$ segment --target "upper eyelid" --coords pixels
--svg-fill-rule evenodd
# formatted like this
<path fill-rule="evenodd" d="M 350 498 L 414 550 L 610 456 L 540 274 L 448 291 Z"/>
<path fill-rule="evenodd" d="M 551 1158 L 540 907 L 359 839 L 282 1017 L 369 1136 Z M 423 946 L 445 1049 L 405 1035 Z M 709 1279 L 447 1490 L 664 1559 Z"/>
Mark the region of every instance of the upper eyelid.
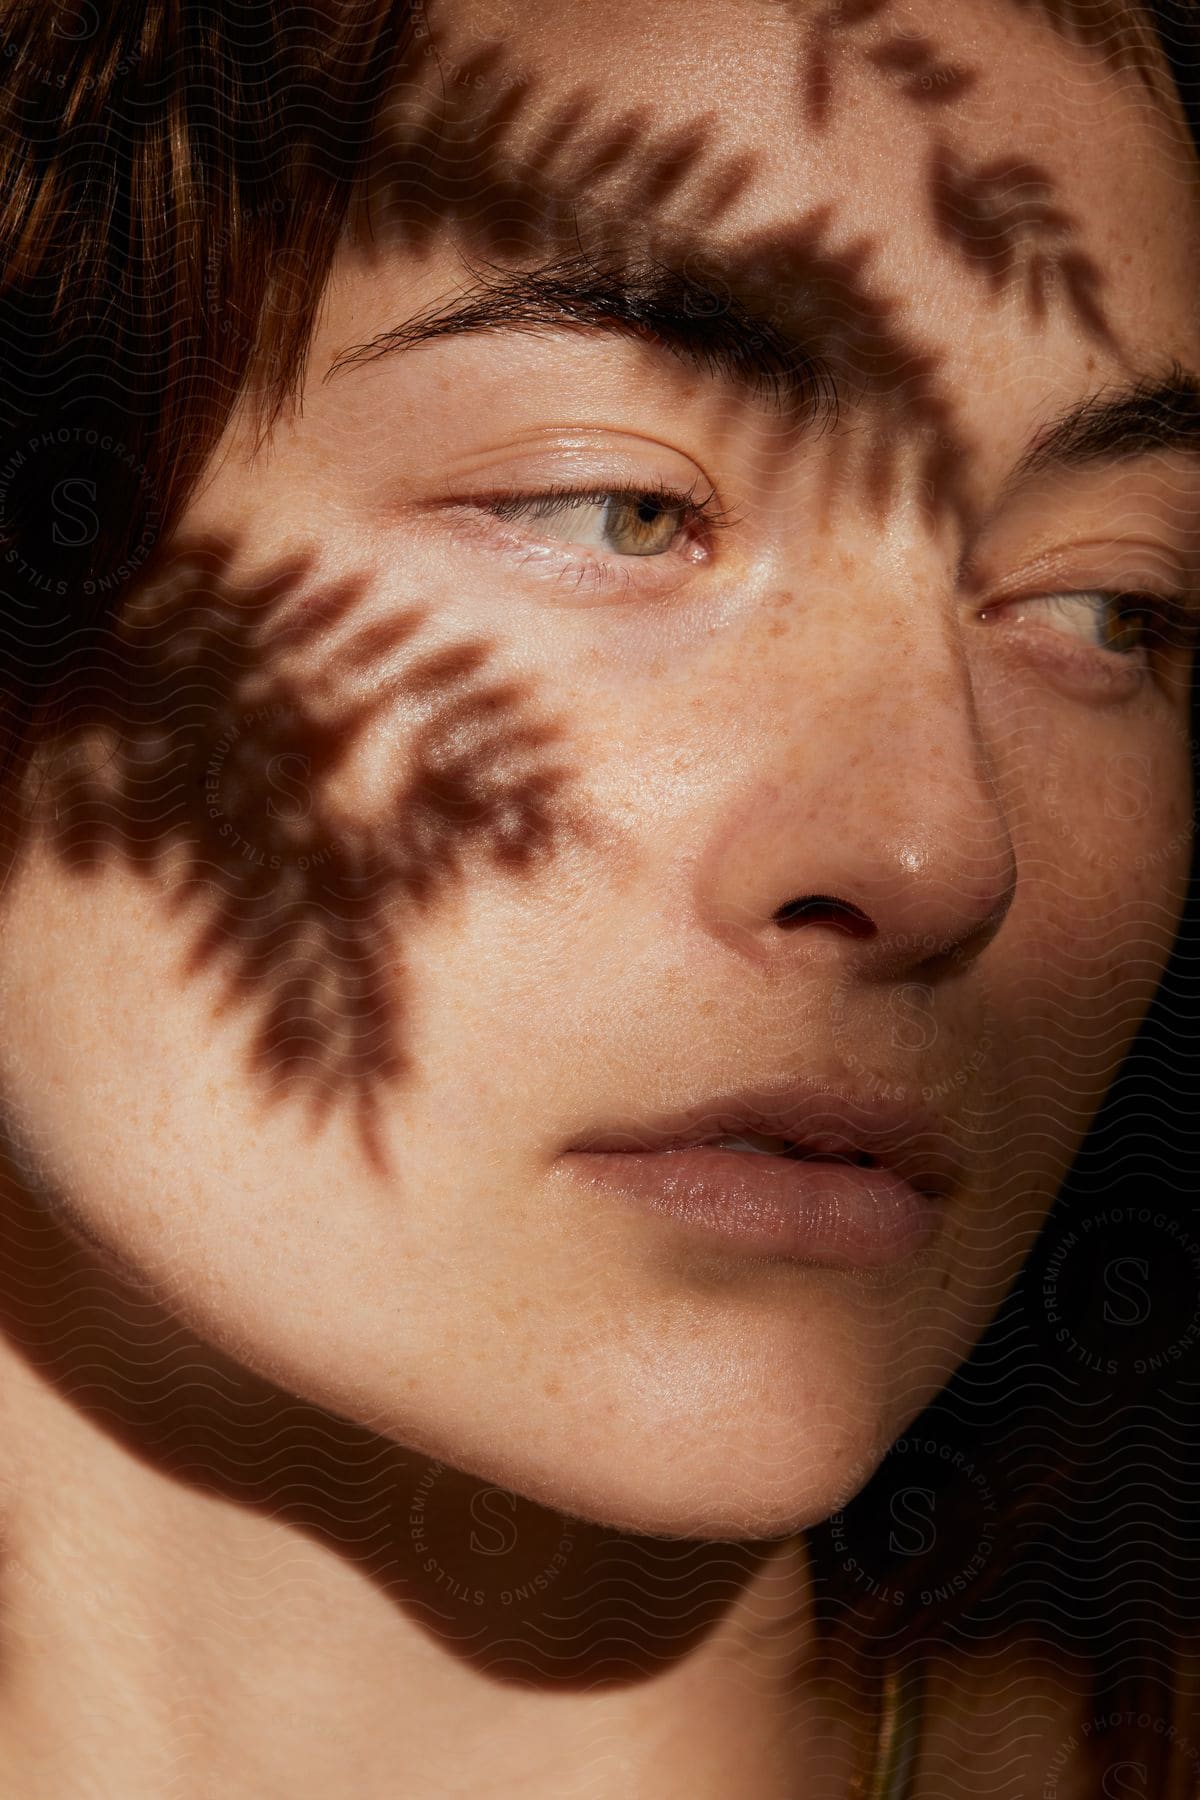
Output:
<path fill-rule="evenodd" d="M 488 496 L 484 502 L 492 511 L 502 504 L 515 509 L 540 506 L 550 511 L 554 506 L 575 506 L 600 505 L 613 498 L 647 498 L 663 500 L 670 507 L 704 516 L 707 522 L 715 525 L 734 522 L 734 515 L 726 509 L 714 506 L 716 491 L 712 486 L 703 498 L 697 498 L 698 482 L 686 490 L 667 483 L 646 482 L 597 485 L 587 488 L 553 484 L 541 489 L 516 490 Z"/>

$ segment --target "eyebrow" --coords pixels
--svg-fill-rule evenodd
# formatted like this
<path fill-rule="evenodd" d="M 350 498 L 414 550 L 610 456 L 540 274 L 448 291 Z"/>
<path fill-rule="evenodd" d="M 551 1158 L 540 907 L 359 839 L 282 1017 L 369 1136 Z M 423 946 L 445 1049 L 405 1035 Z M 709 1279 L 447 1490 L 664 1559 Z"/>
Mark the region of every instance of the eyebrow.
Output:
<path fill-rule="evenodd" d="M 1124 387 L 1106 389 L 1077 403 L 1042 428 L 1019 461 L 1006 486 L 1014 486 L 1034 473 L 1128 460 L 1155 452 L 1174 451 L 1200 453 L 1200 377 L 1173 360 L 1164 375 L 1144 375 Z"/>
<path fill-rule="evenodd" d="M 789 333 L 760 311 L 674 266 L 652 262 L 599 265 L 588 257 L 569 257 L 533 270 L 484 271 L 463 297 L 422 314 L 341 353 L 324 375 L 327 382 L 347 366 L 371 361 L 452 336 L 485 331 L 534 332 L 569 329 L 606 331 L 659 345 L 705 376 L 740 387 L 786 410 L 835 421 L 845 384 L 814 341 Z"/>
<path fill-rule="evenodd" d="M 843 355 L 823 355 L 818 330 L 804 337 L 781 328 L 772 317 L 678 268 L 650 261 L 603 266 L 586 256 L 573 256 L 530 270 L 475 266 L 475 282 L 461 298 L 433 308 L 340 353 L 324 375 L 327 382 L 346 367 L 367 363 L 450 337 L 479 332 L 607 331 L 659 345 L 710 378 L 722 379 L 827 426 L 835 425 L 850 389 Z M 1144 375 L 1086 397 L 1040 428 L 1003 486 L 1007 492 L 1035 473 L 1129 460 L 1157 451 L 1200 451 L 1200 377 L 1172 359 L 1164 373 Z"/>

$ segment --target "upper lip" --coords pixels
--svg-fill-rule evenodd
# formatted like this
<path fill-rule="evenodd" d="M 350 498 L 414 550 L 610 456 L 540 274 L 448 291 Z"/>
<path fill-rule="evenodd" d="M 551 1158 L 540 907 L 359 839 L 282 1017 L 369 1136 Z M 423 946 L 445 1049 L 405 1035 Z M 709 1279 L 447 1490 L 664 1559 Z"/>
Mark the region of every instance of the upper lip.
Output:
<path fill-rule="evenodd" d="M 790 1078 L 784 1083 L 724 1090 L 675 1111 L 626 1115 L 589 1130 L 568 1147 L 571 1151 L 612 1152 L 663 1151 L 749 1131 L 780 1137 L 799 1150 L 813 1154 L 861 1159 L 894 1172 L 924 1194 L 945 1198 L 962 1180 L 962 1157 L 945 1120 L 926 1106 L 807 1078 Z"/>

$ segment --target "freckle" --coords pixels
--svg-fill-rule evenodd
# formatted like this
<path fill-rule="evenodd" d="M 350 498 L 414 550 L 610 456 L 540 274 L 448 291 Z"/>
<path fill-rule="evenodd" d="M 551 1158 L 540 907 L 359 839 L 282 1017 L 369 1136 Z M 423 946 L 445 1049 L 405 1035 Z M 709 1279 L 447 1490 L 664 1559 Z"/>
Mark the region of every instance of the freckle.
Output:
<path fill-rule="evenodd" d="M 545 1383 L 543 1390 L 545 1397 L 552 1399 L 560 1397 L 562 1390 L 562 1383 L 555 1377 L 549 1377 Z"/>

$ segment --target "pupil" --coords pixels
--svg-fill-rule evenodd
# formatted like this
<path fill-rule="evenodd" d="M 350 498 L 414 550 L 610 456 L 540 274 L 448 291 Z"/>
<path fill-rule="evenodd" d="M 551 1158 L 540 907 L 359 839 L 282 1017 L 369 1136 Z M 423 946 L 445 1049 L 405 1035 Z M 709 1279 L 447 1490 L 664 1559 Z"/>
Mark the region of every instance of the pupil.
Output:
<path fill-rule="evenodd" d="M 660 554 L 670 547 L 676 533 L 679 509 L 666 507 L 652 495 L 614 497 L 609 501 L 605 519 L 605 531 L 611 545 L 626 555 L 649 555 Z"/>
<path fill-rule="evenodd" d="M 1115 613 L 1114 621 L 1116 643 L 1110 641 L 1111 647 L 1122 650 L 1128 650 L 1137 647 L 1144 627 L 1145 617 L 1144 612 L 1136 607 L 1127 605 L 1124 611 L 1119 610 Z"/>

